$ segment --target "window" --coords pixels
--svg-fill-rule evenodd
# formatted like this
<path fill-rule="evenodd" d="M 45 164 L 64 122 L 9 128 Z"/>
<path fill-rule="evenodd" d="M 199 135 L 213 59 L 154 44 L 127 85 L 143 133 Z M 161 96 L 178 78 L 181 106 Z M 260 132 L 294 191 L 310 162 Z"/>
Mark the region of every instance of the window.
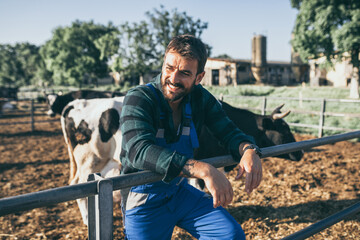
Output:
<path fill-rule="evenodd" d="M 247 69 L 246 66 L 240 66 L 242 65 L 238 66 L 238 71 L 241 72 L 246 72 Z"/>
<path fill-rule="evenodd" d="M 217 69 L 213 69 L 212 71 L 212 75 L 211 82 L 212 80 L 212 85 L 219 85 L 219 70 Z"/>

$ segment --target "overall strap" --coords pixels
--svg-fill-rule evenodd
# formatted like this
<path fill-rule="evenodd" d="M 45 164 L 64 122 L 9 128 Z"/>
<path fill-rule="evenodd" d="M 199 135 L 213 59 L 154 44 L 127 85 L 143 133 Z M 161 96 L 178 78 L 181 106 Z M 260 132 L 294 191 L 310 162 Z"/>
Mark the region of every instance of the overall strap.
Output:
<path fill-rule="evenodd" d="M 155 87 L 150 83 L 147 83 L 146 86 L 147 86 L 152 90 L 156 97 L 159 104 L 160 104 L 160 99 L 157 92 L 156 91 Z"/>
<path fill-rule="evenodd" d="M 199 143 L 198 138 L 196 131 L 195 126 L 192 120 L 192 111 L 191 107 L 190 100 L 189 101 L 185 106 L 185 118 L 183 128 L 183 134 L 188 135 L 190 135 L 190 137 L 193 148 L 197 148 L 199 147 Z M 154 93 L 157 99 L 159 106 L 161 106 L 160 98 L 155 88 L 152 84 L 149 83 L 145 85 L 148 86 Z M 159 128 L 160 132 L 158 130 L 157 137 L 165 135 L 164 134 L 164 129 L 160 129 Z M 161 108 L 160 109 L 160 119 L 163 120 L 165 115 Z"/>
<path fill-rule="evenodd" d="M 198 148 L 199 146 L 198 137 L 196 131 L 195 126 L 192 120 L 192 111 L 190 101 L 191 103 L 190 98 L 188 103 L 186 103 L 185 110 L 185 120 L 183 128 L 189 128 L 189 133 L 193 148 Z"/>
<path fill-rule="evenodd" d="M 145 85 L 147 86 L 152 90 L 156 97 L 158 104 L 160 108 L 160 118 L 161 120 L 165 118 L 165 113 L 162 111 L 160 98 L 155 88 L 152 84 L 148 83 Z"/>

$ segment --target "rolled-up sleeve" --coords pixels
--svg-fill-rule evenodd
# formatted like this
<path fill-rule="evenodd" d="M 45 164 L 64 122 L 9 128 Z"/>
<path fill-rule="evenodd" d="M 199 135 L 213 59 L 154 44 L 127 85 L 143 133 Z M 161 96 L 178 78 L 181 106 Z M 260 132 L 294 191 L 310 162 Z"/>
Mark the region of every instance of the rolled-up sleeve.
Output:
<path fill-rule="evenodd" d="M 211 94 L 204 99 L 207 99 L 208 104 L 204 105 L 206 106 L 205 112 L 206 116 L 205 119 L 205 123 L 214 136 L 220 141 L 221 145 L 225 146 L 236 161 L 239 161 L 241 157 L 239 153 L 239 145 L 243 142 L 255 143 L 254 137 L 247 135 L 236 126 L 229 118 L 225 113 L 222 108 L 220 104 Z"/>

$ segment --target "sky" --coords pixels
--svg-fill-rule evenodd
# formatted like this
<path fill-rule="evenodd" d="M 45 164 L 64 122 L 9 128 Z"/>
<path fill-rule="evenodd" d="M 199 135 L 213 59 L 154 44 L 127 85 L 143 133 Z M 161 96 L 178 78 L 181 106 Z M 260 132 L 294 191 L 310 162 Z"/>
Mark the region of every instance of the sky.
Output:
<path fill-rule="evenodd" d="M 226 54 L 236 59 L 251 59 L 251 38 L 256 34 L 261 34 L 267 37 L 267 61 L 290 61 L 291 49 L 290 40 L 297 13 L 296 9 L 291 8 L 290 0 L 175 0 L 53 0 L 0 0 L 0 44 L 14 44 L 18 42 L 27 42 L 37 45 L 41 45 L 51 39 L 53 30 L 57 27 L 69 27 L 75 20 L 86 21 L 92 20 L 97 24 L 106 24 L 110 22 L 117 26 L 127 21 L 131 23 L 147 19 L 145 12 L 157 9 L 162 5 L 170 12 L 175 9 L 179 12 L 184 12 L 195 20 L 199 19 L 208 23 L 208 27 L 203 33 L 201 37 L 204 42 L 212 46 L 212 56 Z"/>

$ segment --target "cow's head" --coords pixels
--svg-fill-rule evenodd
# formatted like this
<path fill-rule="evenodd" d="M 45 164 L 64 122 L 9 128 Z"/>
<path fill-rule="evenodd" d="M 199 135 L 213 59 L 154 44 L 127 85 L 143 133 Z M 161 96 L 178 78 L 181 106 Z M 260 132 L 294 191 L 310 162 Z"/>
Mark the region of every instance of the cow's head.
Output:
<path fill-rule="evenodd" d="M 46 95 L 46 99 L 48 106 L 49 110 L 47 111 L 47 115 L 51 117 L 55 117 L 56 114 L 61 114 L 62 111 L 66 104 L 65 105 L 60 102 L 62 102 L 61 99 L 62 93 L 61 91 L 57 94 L 50 94 Z"/>
<path fill-rule="evenodd" d="M 285 105 L 283 104 L 273 110 L 271 115 L 264 116 L 257 119 L 257 124 L 259 129 L 262 133 L 258 140 L 258 141 L 262 141 L 257 145 L 266 146 L 271 146 L 289 143 L 296 141 L 293 135 L 290 130 L 289 125 L 282 119 L 290 114 L 290 110 L 283 113 L 279 110 Z M 280 155 L 277 157 L 285 158 L 294 161 L 299 161 L 303 155 L 303 151 L 298 151 L 287 154 Z"/>

